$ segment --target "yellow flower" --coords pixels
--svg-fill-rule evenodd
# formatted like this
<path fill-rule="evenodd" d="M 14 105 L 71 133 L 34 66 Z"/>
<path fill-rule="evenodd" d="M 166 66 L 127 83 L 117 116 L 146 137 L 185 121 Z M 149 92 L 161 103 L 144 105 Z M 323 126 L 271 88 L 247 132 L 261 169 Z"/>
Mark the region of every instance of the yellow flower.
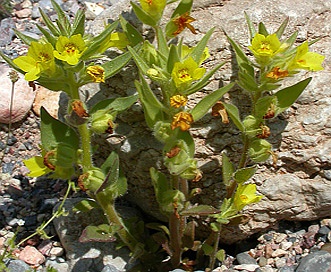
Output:
<path fill-rule="evenodd" d="M 55 63 L 53 53 L 53 46 L 49 43 L 44 44 L 36 42 L 32 42 L 28 50 L 27 56 L 22 56 L 15 59 L 13 61 L 19 68 L 26 72 L 25 77 L 26 81 L 32 81 L 37 80 L 40 76 L 42 72 L 48 72 L 50 75 L 55 72 Z"/>
<path fill-rule="evenodd" d="M 165 0 L 140 0 L 140 3 L 143 10 L 156 20 L 158 21 L 161 17 L 167 1 Z"/>
<path fill-rule="evenodd" d="M 54 51 L 54 57 L 58 59 L 66 62 L 71 65 L 75 65 L 78 64 L 80 58 L 83 52 L 86 48 L 86 46 L 81 34 L 77 34 L 75 35 L 74 35 L 69 38 L 64 36 L 60 36 L 56 44 L 56 51 Z"/>
<path fill-rule="evenodd" d="M 174 63 L 174 67 L 171 75 L 174 82 L 177 88 L 182 90 L 188 87 L 194 80 L 198 80 L 199 79 L 203 76 L 205 72 L 205 68 L 199 68 L 197 63 L 194 61 L 192 57 L 188 57 L 183 63 L 179 62 Z"/>
<path fill-rule="evenodd" d="M 281 43 L 278 38 L 276 34 L 272 34 L 267 36 L 265 36 L 261 34 L 256 34 L 253 39 L 252 41 L 252 45 L 248 47 L 256 57 L 272 57 L 280 51 L 282 50 Z"/>
<path fill-rule="evenodd" d="M 183 131 L 186 131 L 190 129 L 191 125 L 192 122 L 193 124 L 193 118 L 191 114 L 187 112 L 180 112 L 176 114 L 175 114 L 173 118 L 173 120 L 171 124 L 171 129 L 173 130 L 178 127 Z"/>
<path fill-rule="evenodd" d="M 99 83 L 101 82 L 105 82 L 105 72 L 103 67 L 99 66 L 88 66 L 86 70 L 87 74 L 92 78 L 93 82 Z"/>
<path fill-rule="evenodd" d="M 281 70 L 280 67 L 274 67 L 271 71 L 266 74 L 266 77 L 272 79 L 277 80 L 288 76 L 289 74 L 287 70 Z"/>
<path fill-rule="evenodd" d="M 311 52 L 309 52 L 308 46 L 308 42 L 304 42 L 304 43 L 297 47 L 297 51 L 296 54 L 294 58 L 289 65 L 289 70 L 302 69 L 306 70 L 315 71 L 323 70 L 322 62 L 324 61 L 325 57 L 317 53 Z"/>
<path fill-rule="evenodd" d="M 264 196 L 260 195 L 256 195 L 256 185 L 254 184 L 239 184 L 236 191 L 234 198 L 234 203 L 235 207 L 238 211 L 242 210 L 245 206 L 249 204 L 258 202 Z"/>
<path fill-rule="evenodd" d="M 182 106 L 185 106 L 188 100 L 187 101 L 187 97 L 179 94 L 180 95 L 175 95 L 170 98 L 170 105 L 175 108 L 178 108 Z"/>
<path fill-rule="evenodd" d="M 196 21 L 196 19 L 190 16 L 188 12 L 185 13 L 171 20 L 175 25 L 177 29 L 171 34 L 175 36 L 176 36 L 182 32 L 185 28 L 188 28 L 193 34 L 197 34 L 196 30 L 195 29 L 191 24 L 192 22 Z"/>

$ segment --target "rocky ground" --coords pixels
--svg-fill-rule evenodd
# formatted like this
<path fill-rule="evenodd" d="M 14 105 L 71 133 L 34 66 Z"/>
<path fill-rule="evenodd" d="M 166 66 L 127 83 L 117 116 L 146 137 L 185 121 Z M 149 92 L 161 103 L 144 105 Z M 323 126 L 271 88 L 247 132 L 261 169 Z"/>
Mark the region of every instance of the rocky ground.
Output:
<path fill-rule="evenodd" d="M 39 128 L 40 123 L 37 110 L 33 111 L 28 108 L 26 113 L 20 112 L 22 119 L 15 123 L 9 133 L 7 124 L 0 124 L 0 156 L 2 157 L 0 179 L 0 256 L 4 251 L 10 239 L 16 235 L 16 243 L 33 233 L 38 226 L 50 218 L 54 207 L 63 197 L 66 191 L 67 185 L 65 181 L 42 178 L 37 180 L 26 176 L 28 172 L 22 161 L 39 153 L 38 143 L 40 143 Z M 331 219 L 327 219 L 304 222 L 295 222 L 283 221 L 276 225 L 274 229 L 268 230 L 238 244 L 230 246 L 224 245 L 228 255 L 224 263 L 213 271 L 242 271 L 269 272 L 273 271 L 286 272 L 331 272 Z M 32 268 L 38 271 L 46 271 L 46 267 L 53 267 L 60 272 L 73 271 L 109 272 L 124 271 L 128 258 L 127 252 L 108 251 L 106 255 L 99 245 L 75 245 L 64 238 L 64 234 L 59 230 L 61 225 L 71 222 L 67 227 L 72 227 L 72 221 L 63 221 L 59 220 L 55 226 L 51 223 L 45 230 L 50 239 L 43 240 L 36 236 L 28 240 L 12 251 L 10 256 L 3 260 L 10 271 L 15 272 L 27 271 Z M 39 37 L 40 33 L 34 24 L 41 23 L 38 7 L 44 8 L 51 18 L 54 14 L 49 0 L 15 0 L 12 16 L 2 20 L 0 26 L 0 49 L 7 55 L 13 58 L 26 52 L 26 48 L 14 35 L 13 28 L 33 37 Z M 102 11 L 119 3 L 111 0 L 101 2 L 96 0 L 86 1 L 67 0 L 69 1 L 56 0 L 71 17 L 82 5 L 87 7 L 87 17 L 90 22 L 99 16 Z M 3 91 L 3 83 L 7 74 L 3 61 L 0 65 L 0 71 L 5 71 L 0 79 Z M 71 193 L 70 197 L 75 198 L 82 194 Z M 72 248 L 78 251 L 84 248 L 85 252 L 72 252 Z M 39 109 L 35 104 L 34 109 Z M 5 118 L 5 113 L 0 116 Z"/>

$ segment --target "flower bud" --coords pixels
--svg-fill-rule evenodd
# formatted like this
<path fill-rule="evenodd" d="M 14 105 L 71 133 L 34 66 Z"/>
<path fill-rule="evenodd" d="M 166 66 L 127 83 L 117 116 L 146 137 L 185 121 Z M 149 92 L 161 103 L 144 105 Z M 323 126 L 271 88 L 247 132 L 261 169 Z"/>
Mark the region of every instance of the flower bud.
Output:
<path fill-rule="evenodd" d="M 252 142 L 251 143 L 249 149 L 249 155 L 251 159 L 255 162 L 263 162 L 267 160 L 270 156 L 272 154 L 271 147 L 272 149 L 272 145 L 267 141 L 263 139 L 257 139 Z"/>
<path fill-rule="evenodd" d="M 99 110 L 92 114 L 91 119 L 91 128 L 93 132 L 97 134 L 110 133 L 110 134 L 113 133 L 113 130 L 115 126 L 113 122 L 114 116 L 110 114 L 108 110 Z"/>
<path fill-rule="evenodd" d="M 81 189 L 85 191 L 86 190 L 87 190 L 93 193 L 97 192 L 97 191 L 103 183 L 105 179 L 105 174 L 98 168 L 94 168 L 81 175 L 80 176 L 78 179 L 78 183 Z"/>
<path fill-rule="evenodd" d="M 161 121 L 159 121 L 155 124 L 154 129 L 154 135 L 157 140 L 163 143 L 169 138 L 172 133 L 171 126 L 170 128 L 170 123 L 168 123 Z"/>
<path fill-rule="evenodd" d="M 250 138 L 254 138 L 261 130 L 259 127 L 258 121 L 257 120 L 254 116 L 250 115 L 249 115 L 243 120 L 243 124 L 245 128 L 245 134 Z"/>

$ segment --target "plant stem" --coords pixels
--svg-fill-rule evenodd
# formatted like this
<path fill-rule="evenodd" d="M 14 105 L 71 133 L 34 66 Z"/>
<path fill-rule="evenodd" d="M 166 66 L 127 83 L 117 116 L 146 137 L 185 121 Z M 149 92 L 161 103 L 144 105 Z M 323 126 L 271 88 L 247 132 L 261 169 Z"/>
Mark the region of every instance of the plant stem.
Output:
<path fill-rule="evenodd" d="M 118 214 L 116 210 L 114 205 L 114 201 L 109 200 L 106 196 L 99 192 L 96 196 L 96 200 L 100 205 L 105 213 L 108 221 L 110 225 L 113 225 L 121 227 L 120 228 L 117 232 L 117 233 L 121 239 L 126 245 L 130 250 L 130 251 L 134 253 L 138 242 L 131 234 Z"/>
<path fill-rule="evenodd" d="M 92 165 L 92 158 L 91 153 L 92 155 L 91 146 L 91 137 L 90 132 L 88 128 L 87 124 L 83 124 L 78 126 L 78 130 L 81 138 L 81 147 L 83 151 L 83 160 L 82 158 L 83 171 L 87 171 L 87 170 L 91 169 Z"/>
<path fill-rule="evenodd" d="M 174 210 L 172 214 L 170 215 L 169 220 L 170 241 L 170 245 L 172 249 L 171 263 L 173 267 L 174 268 L 180 267 L 179 266 L 181 262 L 181 255 L 182 251 L 181 246 L 181 231 L 183 227 L 182 225 L 183 223 L 179 214 L 177 210 L 176 203 L 174 203 Z M 178 190 L 179 190 L 179 177 L 177 176 L 172 176 L 173 183 L 173 187 Z"/>
<path fill-rule="evenodd" d="M 93 167 L 92 162 L 91 139 L 91 135 L 87 124 L 86 123 L 78 126 L 78 131 L 80 135 L 81 141 L 81 145 L 83 157 L 82 162 L 83 172 L 87 171 Z M 75 74 L 71 72 L 68 72 L 68 81 L 70 86 L 71 94 L 71 98 L 74 99 L 80 99 L 79 90 L 79 85 L 76 81 Z"/>
<path fill-rule="evenodd" d="M 220 241 L 221 224 L 219 224 L 219 230 L 218 232 L 214 232 L 214 239 L 213 250 L 210 256 L 209 268 L 212 270 L 214 268 L 216 259 L 216 254 L 218 250 L 219 241 Z"/>

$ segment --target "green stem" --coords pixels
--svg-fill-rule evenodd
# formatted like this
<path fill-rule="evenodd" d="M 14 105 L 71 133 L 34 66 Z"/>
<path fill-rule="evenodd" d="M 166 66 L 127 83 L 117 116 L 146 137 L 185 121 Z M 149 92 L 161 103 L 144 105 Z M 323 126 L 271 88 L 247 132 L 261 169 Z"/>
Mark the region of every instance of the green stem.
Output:
<path fill-rule="evenodd" d="M 83 169 L 84 172 L 92 168 L 92 158 L 91 153 L 92 155 L 91 146 L 91 137 L 90 132 L 88 128 L 87 124 L 83 124 L 77 127 L 81 138 L 81 145 L 83 157 L 82 161 Z"/>
<path fill-rule="evenodd" d="M 214 242 L 213 246 L 213 250 L 210 257 L 209 268 L 212 269 L 214 268 L 216 259 L 216 254 L 218 250 L 219 241 L 220 241 L 221 224 L 219 224 L 219 231 L 214 233 L 214 239 L 213 244 Z"/>
<path fill-rule="evenodd" d="M 118 214 L 116 210 L 114 205 L 114 201 L 110 201 L 109 198 L 105 197 L 102 193 L 97 193 L 96 198 L 97 202 L 99 203 L 106 215 L 108 221 L 110 225 L 113 225 L 121 227 L 120 228 L 117 232 L 117 233 L 122 241 L 126 244 L 130 250 L 130 251 L 134 253 L 138 242 L 130 233 L 121 218 Z"/>
<path fill-rule="evenodd" d="M 81 141 L 81 145 L 83 157 L 82 161 L 83 171 L 87 171 L 92 168 L 93 164 L 92 165 L 91 136 L 87 123 L 78 126 L 78 131 L 80 135 Z M 68 72 L 68 82 L 70 86 L 70 94 L 72 99 L 80 99 L 79 90 L 79 85 L 76 81 L 75 74 L 72 72 Z"/>
<path fill-rule="evenodd" d="M 178 212 L 175 206 L 174 208 L 174 212 L 170 215 L 169 220 L 170 241 L 170 245 L 172 249 L 171 263 L 173 268 L 176 268 L 180 266 L 181 260 L 182 249 L 181 248 L 182 244 L 181 243 L 181 236 L 182 222 L 181 218 L 178 213 Z M 177 176 L 173 176 L 173 187 L 178 190 L 179 188 L 179 177 Z"/>

